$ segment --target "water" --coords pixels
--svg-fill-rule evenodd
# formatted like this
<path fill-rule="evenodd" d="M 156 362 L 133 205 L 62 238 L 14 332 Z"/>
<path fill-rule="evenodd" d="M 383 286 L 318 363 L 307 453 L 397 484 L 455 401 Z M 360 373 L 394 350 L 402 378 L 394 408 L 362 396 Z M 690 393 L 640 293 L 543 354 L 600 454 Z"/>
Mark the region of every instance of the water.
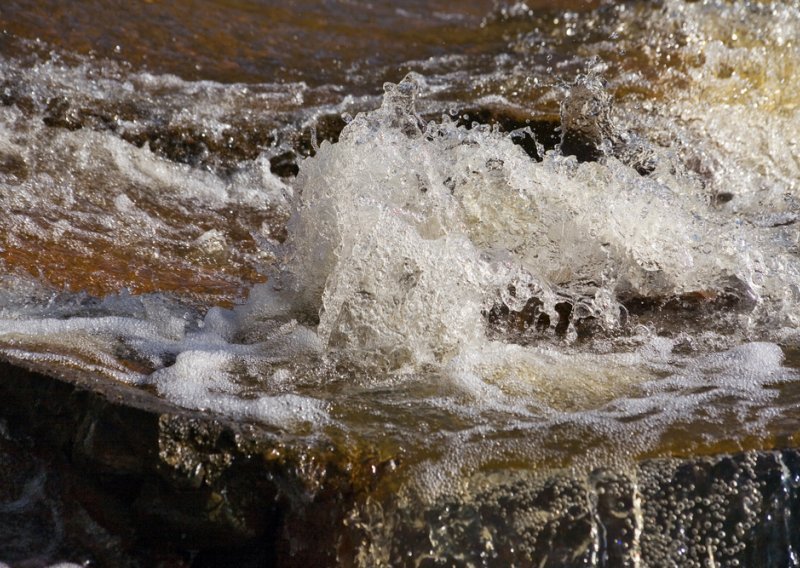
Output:
<path fill-rule="evenodd" d="M 562 468 L 630 470 L 641 458 L 691 456 L 796 445 L 796 400 L 800 346 L 800 154 L 796 134 L 800 129 L 800 6 L 795 2 L 462 3 L 320 2 L 168 4 L 145 2 L 121 9 L 89 1 L 78 7 L 53 0 L 45 4 L 5 3 L 0 10 L 0 203 L 0 347 L 5 358 L 135 384 L 180 406 L 273 426 L 293 436 L 352 440 L 403 460 L 400 495 L 416 504 L 477 497 L 463 486 L 522 470 L 536 477 Z M 367 565 L 389 553 L 377 535 L 361 558 Z M 444 535 L 430 545 L 444 559 L 459 540 Z"/>

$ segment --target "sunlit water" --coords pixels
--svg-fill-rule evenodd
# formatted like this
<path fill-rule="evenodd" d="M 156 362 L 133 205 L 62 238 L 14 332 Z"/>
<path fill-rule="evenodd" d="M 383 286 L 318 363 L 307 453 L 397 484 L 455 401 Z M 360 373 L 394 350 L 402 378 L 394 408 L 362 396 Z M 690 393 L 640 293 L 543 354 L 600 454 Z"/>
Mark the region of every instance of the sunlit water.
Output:
<path fill-rule="evenodd" d="M 427 502 L 458 491 L 460 478 L 506 468 L 621 467 L 643 457 L 691 455 L 796 444 L 800 356 L 800 8 L 797 3 L 667 2 L 660 3 L 470 4 L 323 2 L 254 7 L 243 3 L 210 3 L 189 32 L 181 3 L 138 3 L 126 25 L 98 26 L 93 14 L 114 11 L 50 2 L 35 9 L 17 2 L 1 7 L 0 111 L 0 347 L 5 358 L 89 373 L 140 386 L 184 407 L 269 425 L 310 438 L 346 437 L 404 459 L 406 491 Z M 50 12 L 76 23 L 53 25 Z"/>

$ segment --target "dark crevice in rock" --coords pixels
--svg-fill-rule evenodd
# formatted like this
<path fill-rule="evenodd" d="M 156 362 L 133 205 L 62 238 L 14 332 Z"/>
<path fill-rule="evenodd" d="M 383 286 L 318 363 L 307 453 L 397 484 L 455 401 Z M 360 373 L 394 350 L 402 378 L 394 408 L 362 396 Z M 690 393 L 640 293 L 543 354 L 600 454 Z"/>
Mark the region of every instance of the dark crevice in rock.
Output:
<path fill-rule="evenodd" d="M 733 200 L 734 194 L 730 192 L 723 191 L 717 192 L 711 195 L 711 201 L 712 205 L 716 206 L 720 206 Z"/>
<path fill-rule="evenodd" d="M 513 339 L 523 335 L 533 333 L 545 336 L 565 337 L 571 326 L 575 328 L 579 338 L 589 337 L 593 330 L 591 323 L 594 318 L 575 316 L 573 308 L 573 302 L 569 301 L 557 302 L 554 307 L 556 314 L 555 319 L 543 311 L 543 302 L 538 298 L 534 297 L 529 299 L 521 310 L 513 310 L 503 303 L 496 304 L 482 314 L 489 325 L 490 336 L 506 339 Z"/>

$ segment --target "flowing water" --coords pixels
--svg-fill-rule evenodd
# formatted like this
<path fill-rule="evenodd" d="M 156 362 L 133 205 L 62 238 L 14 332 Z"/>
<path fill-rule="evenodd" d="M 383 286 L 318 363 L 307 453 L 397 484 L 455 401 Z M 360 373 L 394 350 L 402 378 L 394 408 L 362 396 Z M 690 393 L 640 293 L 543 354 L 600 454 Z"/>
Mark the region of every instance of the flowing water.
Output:
<path fill-rule="evenodd" d="M 402 498 L 422 505 L 462 494 L 463 480 L 561 469 L 628 468 L 645 457 L 689 456 L 797 445 L 800 373 L 800 5 L 796 2 L 410 2 L 345 0 L 161 2 L 45 2 L 5 1 L 0 10 L 0 348 L 4 358 L 137 385 L 183 407 L 277 427 L 289 437 L 348 439 L 402 460 Z M 390 553 L 377 536 L 359 557 L 369 566 Z M 452 553 L 453 541 L 431 538 L 431 558 Z M 384 518 L 373 529 L 391 533 Z"/>

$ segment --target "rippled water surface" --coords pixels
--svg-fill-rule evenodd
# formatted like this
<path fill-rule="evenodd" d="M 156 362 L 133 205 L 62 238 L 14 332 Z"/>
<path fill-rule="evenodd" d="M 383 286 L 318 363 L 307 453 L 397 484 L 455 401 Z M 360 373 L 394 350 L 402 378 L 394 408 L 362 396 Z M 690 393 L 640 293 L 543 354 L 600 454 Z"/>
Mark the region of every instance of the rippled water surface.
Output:
<path fill-rule="evenodd" d="M 406 490 L 423 501 L 458 491 L 460 477 L 508 469 L 594 468 L 655 456 L 683 456 L 796 445 L 800 357 L 800 7 L 797 2 L 369 2 L 353 1 L 72 3 L 4 1 L 0 10 L 0 341 L 3 357 L 138 385 L 180 406 L 270 425 L 301 436 L 347 438 L 403 457 Z"/>

